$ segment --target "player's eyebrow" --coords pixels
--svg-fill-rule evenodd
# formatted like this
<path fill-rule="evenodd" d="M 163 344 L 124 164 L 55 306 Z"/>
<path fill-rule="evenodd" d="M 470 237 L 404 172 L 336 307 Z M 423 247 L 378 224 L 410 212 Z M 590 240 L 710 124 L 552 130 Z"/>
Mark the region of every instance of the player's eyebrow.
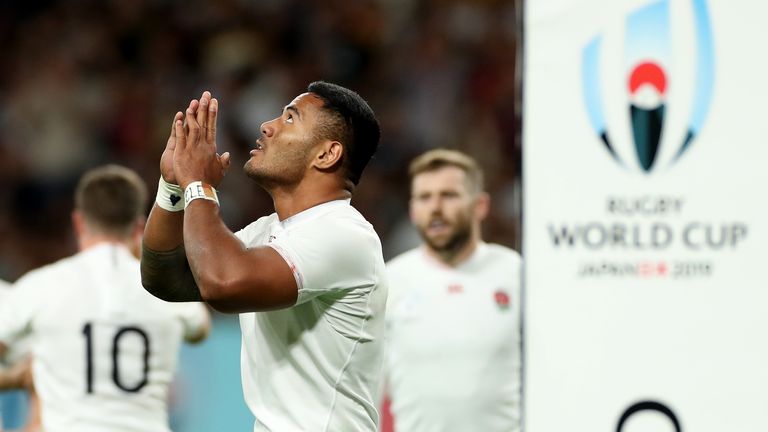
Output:
<path fill-rule="evenodd" d="M 289 105 L 284 108 L 285 111 L 290 111 L 294 113 L 299 119 L 300 121 L 302 118 L 301 113 L 295 105 Z"/>

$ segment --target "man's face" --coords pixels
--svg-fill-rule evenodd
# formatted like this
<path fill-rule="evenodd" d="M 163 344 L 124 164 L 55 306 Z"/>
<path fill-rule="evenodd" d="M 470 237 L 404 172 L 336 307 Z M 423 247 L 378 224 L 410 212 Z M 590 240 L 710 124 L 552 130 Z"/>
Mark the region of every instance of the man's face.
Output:
<path fill-rule="evenodd" d="M 300 181 L 306 172 L 312 158 L 312 149 L 317 140 L 315 133 L 316 129 L 322 118 L 321 109 L 324 103 L 317 95 L 310 93 L 305 93 L 298 96 L 288 105 L 284 109 L 280 116 L 270 121 L 263 123 L 261 127 L 262 135 L 257 141 L 255 149 L 251 150 L 249 160 L 245 163 L 244 170 L 246 174 L 264 186 L 294 184 Z"/>
<path fill-rule="evenodd" d="M 467 190 L 466 175 L 462 169 L 454 166 L 445 166 L 436 170 L 424 172 L 417 175 L 413 178 L 410 205 L 410 213 L 411 219 L 423 239 L 431 249 L 439 252 L 459 249 L 469 242 L 476 217 L 475 210 L 475 197 Z"/>

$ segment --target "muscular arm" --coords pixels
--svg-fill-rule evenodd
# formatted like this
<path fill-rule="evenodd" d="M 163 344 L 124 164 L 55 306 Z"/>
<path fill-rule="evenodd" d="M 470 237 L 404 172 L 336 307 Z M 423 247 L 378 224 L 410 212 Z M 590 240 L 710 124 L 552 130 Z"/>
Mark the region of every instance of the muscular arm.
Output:
<path fill-rule="evenodd" d="M 142 283 L 146 290 L 156 297 L 168 301 L 178 302 L 191 301 L 201 301 L 200 293 L 196 286 L 187 262 L 183 246 L 182 228 L 183 220 L 183 212 L 173 212 L 166 210 L 155 203 L 151 211 L 145 227 L 142 245 L 141 268 Z M 177 182 L 173 167 L 173 159 L 176 146 L 176 121 L 183 119 L 182 112 L 177 112 L 174 117 L 167 143 L 160 160 L 160 171 L 164 180 L 173 184 Z M 190 103 L 190 108 L 196 108 L 198 101 L 194 100 Z"/>
<path fill-rule="evenodd" d="M 233 313 L 277 309 L 294 305 L 298 296 L 298 288 L 292 272 L 285 260 L 271 247 L 248 248 L 228 229 L 220 218 L 218 205 L 210 200 L 194 199 L 185 209 L 183 219 L 183 243 L 186 256 L 203 300 L 219 311 Z M 194 181 L 201 181 L 215 186 L 220 183 L 229 164 L 229 156 L 226 152 L 220 158 L 216 152 L 215 134 L 218 102 L 206 91 L 200 101 L 199 106 L 192 102 L 186 113 L 186 126 L 176 117 L 174 134 L 176 144 L 173 156 L 173 171 L 180 185 L 184 187 Z M 179 238 L 175 237 L 165 246 L 172 246 Z"/>
<path fill-rule="evenodd" d="M 169 212 L 159 207 L 155 203 L 148 219 L 145 229 L 142 247 L 141 268 L 142 283 L 146 290 L 156 297 L 170 302 L 202 301 L 202 297 L 193 277 L 185 253 L 182 234 L 183 212 Z"/>
<path fill-rule="evenodd" d="M 298 288 L 292 271 L 284 259 L 271 247 L 246 248 L 223 223 L 219 215 L 219 209 L 215 202 L 197 199 L 191 202 L 184 215 L 184 243 L 188 260 L 203 299 L 218 311 L 233 313 L 279 309 L 291 306 L 296 302 L 298 295 Z"/>

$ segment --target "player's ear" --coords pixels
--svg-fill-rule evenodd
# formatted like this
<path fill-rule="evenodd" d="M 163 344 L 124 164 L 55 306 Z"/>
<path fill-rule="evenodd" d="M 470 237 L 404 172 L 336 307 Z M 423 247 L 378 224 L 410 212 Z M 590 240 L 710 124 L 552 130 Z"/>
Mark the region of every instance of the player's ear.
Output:
<path fill-rule="evenodd" d="M 475 218 L 480 221 L 482 221 L 486 218 L 489 213 L 490 209 L 490 195 L 486 192 L 480 192 L 475 199 L 474 210 Z"/>
<path fill-rule="evenodd" d="M 142 216 L 143 217 L 138 218 L 134 225 L 133 231 L 131 235 L 130 249 L 133 255 L 140 259 L 141 255 L 141 246 L 145 227 L 146 223 L 146 217 Z"/>
<path fill-rule="evenodd" d="M 327 170 L 331 169 L 338 164 L 340 165 L 344 151 L 342 144 L 338 141 L 330 140 L 325 140 L 320 143 L 314 164 L 319 170 Z"/>
<path fill-rule="evenodd" d="M 86 229 L 85 226 L 85 221 L 82 213 L 77 210 L 72 210 L 71 216 L 73 227 L 75 234 L 78 239 L 84 235 Z"/>

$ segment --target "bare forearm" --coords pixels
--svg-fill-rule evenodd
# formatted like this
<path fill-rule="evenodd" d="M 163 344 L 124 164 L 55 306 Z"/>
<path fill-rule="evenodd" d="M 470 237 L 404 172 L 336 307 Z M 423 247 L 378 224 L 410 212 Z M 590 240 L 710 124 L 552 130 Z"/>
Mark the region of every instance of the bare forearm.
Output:
<path fill-rule="evenodd" d="M 193 277 L 186 258 L 183 245 L 174 250 L 160 252 L 152 250 L 144 244 L 142 248 L 141 269 L 141 277 L 144 288 L 154 296 L 166 301 L 176 302 L 204 301 Z"/>
<path fill-rule="evenodd" d="M 183 245 L 183 212 L 168 212 L 155 205 L 152 210 L 146 224 L 142 247 L 141 268 L 142 283 L 147 291 L 161 299 L 174 302 L 201 301 L 200 293 L 192 276 L 186 257 Z"/>
<path fill-rule="evenodd" d="M 159 207 L 156 203 L 152 208 L 145 227 L 143 241 L 144 245 L 148 248 L 155 251 L 171 251 L 183 245 L 183 230 L 184 212 L 169 212 Z"/>
<path fill-rule="evenodd" d="M 162 209 L 155 203 L 147 219 L 147 224 L 144 228 L 144 244 L 149 248 L 156 251 L 163 252 L 176 249 L 184 243 L 183 231 L 184 219 L 184 212 L 170 212 Z"/>
<path fill-rule="evenodd" d="M 219 216 L 219 208 L 214 202 L 198 200 L 191 205 L 185 215 L 184 234 L 186 255 L 203 297 L 207 300 L 215 301 L 225 296 L 222 290 L 226 287 L 233 274 L 228 268 L 236 265 L 239 256 L 245 252 L 245 247 L 226 226 Z"/>
<path fill-rule="evenodd" d="M 196 200 L 185 210 L 184 239 L 187 257 L 202 296 L 209 305 L 222 312 L 232 313 L 271 310 L 292 306 L 296 302 L 298 290 L 292 270 L 283 258 L 273 248 L 266 246 L 248 248 L 232 233 L 220 219 L 218 206 L 213 202 L 202 200 Z"/>
<path fill-rule="evenodd" d="M 229 153 L 216 154 L 216 122 L 218 111 L 218 101 L 205 91 L 199 102 L 195 99 L 190 102 L 183 123 L 179 112 L 174 120 L 174 128 L 163 159 L 167 163 L 169 152 L 173 150 L 173 178 L 185 192 L 185 206 L 182 236 L 187 258 L 201 295 L 207 303 L 218 310 L 226 312 L 243 312 L 267 310 L 288 307 L 296 303 L 298 296 L 298 287 L 292 269 L 278 252 L 265 244 L 248 248 L 227 228 L 219 216 L 216 194 L 212 189 L 220 184 L 230 163 Z M 171 146 L 171 138 L 175 142 L 175 146 Z"/>

